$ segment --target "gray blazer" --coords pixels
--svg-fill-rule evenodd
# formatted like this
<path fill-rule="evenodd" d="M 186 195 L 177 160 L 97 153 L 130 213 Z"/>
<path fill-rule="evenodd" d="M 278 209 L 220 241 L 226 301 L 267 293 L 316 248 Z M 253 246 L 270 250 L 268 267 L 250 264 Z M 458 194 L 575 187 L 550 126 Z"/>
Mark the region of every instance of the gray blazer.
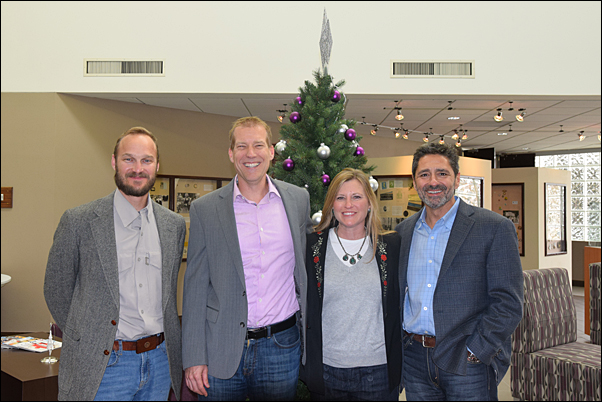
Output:
<path fill-rule="evenodd" d="M 523 278 L 515 227 L 509 219 L 486 209 L 470 206 L 460 199 L 460 204 L 444 255 L 433 298 L 433 309 L 436 337 L 433 359 L 436 365 L 443 370 L 460 375 L 465 375 L 467 368 L 467 346 L 484 363 L 492 366 L 496 373 L 498 385 L 510 365 L 511 335 L 522 318 L 523 292 Z M 415 225 L 422 213 L 418 212 L 398 225 L 395 230 L 401 235 L 400 269 L 399 276 L 401 295 L 401 318 L 403 323 L 405 292 L 407 288 L 407 270 L 411 244 Z"/>
<path fill-rule="evenodd" d="M 44 293 L 49 310 L 63 334 L 63 342 L 59 373 L 59 400 L 93 400 L 101 382 L 110 354 L 105 354 L 105 350 L 111 351 L 115 338 L 119 316 L 119 278 L 113 212 L 113 193 L 105 197 L 66 211 L 63 215 L 54 236 L 54 242 L 49 254 L 44 285 Z M 157 204 L 152 204 L 160 239 L 162 258 L 162 300 L 165 340 L 167 349 L 173 390 L 179 398 L 182 378 L 181 347 L 181 330 L 177 309 L 177 283 L 186 231 L 184 218 Z"/>
<path fill-rule="evenodd" d="M 183 335 L 183 368 L 207 364 L 211 376 L 224 379 L 231 378 L 239 366 L 247 331 L 248 310 L 244 272 L 237 232 L 233 203 L 234 178 L 229 184 L 194 201 L 190 211 L 190 233 L 187 260 L 187 268 L 184 280 L 182 325 Z M 303 348 L 304 352 L 306 323 L 303 318 L 306 310 L 307 279 L 304 261 L 307 227 L 311 228 L 309 200 L 309 195 L 306 190 L 278 180 L 272 180 L 281 196 L 287 214 L 294 246 L 296 264 L 294 270 L 295 285 L 301 313 Z"/>

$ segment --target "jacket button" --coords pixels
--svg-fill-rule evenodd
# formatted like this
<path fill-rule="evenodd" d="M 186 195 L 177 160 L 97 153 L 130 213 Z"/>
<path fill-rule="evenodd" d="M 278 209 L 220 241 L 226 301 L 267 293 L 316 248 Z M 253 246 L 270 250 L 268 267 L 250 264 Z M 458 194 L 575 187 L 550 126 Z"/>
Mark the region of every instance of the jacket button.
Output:
<path fill-rule="evenodd" d="M 111 354 L 110 353 L 108 350 L 104 350 L 104 354 L 107 355 Z"/>
<path fill-rule="evenodd" d="M 242 321 L 240 324 L 241 328 L 244 328 L 245 326 L 245 325 Z"/>
<path fill-rule="evenodd" d="M 116 325 L 116 321 L 114 319 L 113 321 L 112 319 L 111 324 L 115 326 Z"/>
<path fill-rule="evenodd" d="M 246 291 L 243 291 L 242 296 L 245 297 L 246 297 Z"/>

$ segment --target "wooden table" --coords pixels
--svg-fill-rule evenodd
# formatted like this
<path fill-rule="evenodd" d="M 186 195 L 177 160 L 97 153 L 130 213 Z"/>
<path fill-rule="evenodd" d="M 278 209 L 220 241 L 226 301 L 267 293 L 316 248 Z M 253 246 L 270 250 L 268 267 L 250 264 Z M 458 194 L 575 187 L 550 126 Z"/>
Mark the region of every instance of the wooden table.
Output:
<path fill-rule="evenodd" d="M 58 380 L 59 362 L 52 364 L 43 363 L 39 361 L 49 353 L 39 353 L 14 349 L 2 349 L 1 354 L 1 401 L 56 401 L 58 397 Z M 23 335 L 47 339 L 48 333 L 41 332 L 25 334 Z M 52 355 L 60 359 L 60 354 L 61 348 L 52 351 Z M 61 341 L 60 337 L 55 339 Z"/>
<path fill-rule="evenodd" d="M 584 306 L 585 314 L 584 322 L 584 333 L 588 335 L 590 334 L 590 273 L 589 266 L 591 263 L 600 262 L 601 260 L 601 248 L 599 247 L 586 246 L 584 249 L 584 298 L 585 305 Z"/>

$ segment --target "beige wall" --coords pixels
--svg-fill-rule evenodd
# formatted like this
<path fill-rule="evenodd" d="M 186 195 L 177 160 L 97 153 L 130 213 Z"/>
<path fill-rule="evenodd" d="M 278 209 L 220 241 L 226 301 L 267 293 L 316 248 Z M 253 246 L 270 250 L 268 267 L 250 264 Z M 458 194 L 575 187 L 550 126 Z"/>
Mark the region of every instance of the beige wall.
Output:
<path fill-rule="evenodd" d="M 570 238 L 571 228 L 571 207 L 570 199 L 571 177 L 570 172 L 561 170 L 542 168 L 508 168 L 504 169 L 493 169 L 492 174 L 493 184 L 508 183 L 524 183 L 524 222 L 525 256 L 521 257 L 521 262 L 524 270 L 544 268 L 562 267 L 568 269 L 570 278 L 572 274 L 571 258 L 572 252 L 571 242 L 567 241 L 567 254 L 550 256 L 545 256 L 545 244 L 544 225 L 545 221 L 544 200 L 544 183 L 558 183 L 567 185 L 567 237 Z"/>
<path fill-rule="evenodd" d="M 1 104 L 2 121 L 1 152 L 1 186 L 14 188 L 13 209 L 1 209 L 1 270 L 12 277 L 12 281 L 2 289 L 1 331 L 8 332 L 46 330 L 51 319 L 43 297 L 43 285 L 46 262 L 55 229 L 63 212 L 67 209 L 100 198 L 114 190 L 113 171 L 110 164 L 113 147 L 118 136 L 132 126 L 140 125 L 149 129 L 158 137 L 161 156 L 159 173 L 231 178 L 235 173 L 227 155 L 229 129 L 234 118 L 129 103 L 55 94 L 2 93 Z M 273 132 L 277 133 L 280 126 L 272 125 Z"/>
<path fill-rule="evenodd" d="M 207 114 L 114 101 L 52 93 L 1 93 L 2 126 L 1 147 L 1 186 L 14 188 L 14 208 L 1 210 L 1 270 L 12 277 L 12 281 L 1 290 L 2 303 L 1 328 L 3 332 L 37 331 L 46 330 L 51 319 L 43 297 L 43 285 L 46 262 L 53 235 L 61 216 L 66 209 L 80 205 L 109 194 L 115 188 L 110 160 L 115 141 L 120 134 L 132 126 L 144 126 L 158 137 L 160 149 L 160 174 L 201 176 L 230 178 L 236 173 L 227 156 L 228 133 L 234 117 Z M 419 143 L 394 139 L 372 138 L 368 136 L 361 141 L 367 155 L 387 156 L 412 154 Z M 180 271 L 178 305 L 181 312 L 181 293 L 185 263 Z M 272 129 L 274 143 L 279 139 L 279 124 L 269 123 Z"/>

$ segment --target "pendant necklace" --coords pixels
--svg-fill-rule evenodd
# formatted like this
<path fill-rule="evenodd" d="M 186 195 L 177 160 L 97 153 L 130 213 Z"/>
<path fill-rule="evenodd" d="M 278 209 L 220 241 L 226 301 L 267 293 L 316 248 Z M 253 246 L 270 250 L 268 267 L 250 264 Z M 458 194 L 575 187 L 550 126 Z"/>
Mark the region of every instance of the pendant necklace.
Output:
<path fill-rule="evenodd" d="M 341 259 L 345 262 L 349 260 L 349 263 L 353 265 L 362 258 L 361 252 L 366 240 L 367 236 L 367 230 L 365 227 L 366 233 L 364 239 L 357 253 L 353 254 L 351 254 L 347 253 L 343 246 L 339 236 L 338 233 L 338 225 L 334 230 L 340 245 L 342 249 L 345 254 Z M 357 261 L 356 259 L 357 256 Z"/>

